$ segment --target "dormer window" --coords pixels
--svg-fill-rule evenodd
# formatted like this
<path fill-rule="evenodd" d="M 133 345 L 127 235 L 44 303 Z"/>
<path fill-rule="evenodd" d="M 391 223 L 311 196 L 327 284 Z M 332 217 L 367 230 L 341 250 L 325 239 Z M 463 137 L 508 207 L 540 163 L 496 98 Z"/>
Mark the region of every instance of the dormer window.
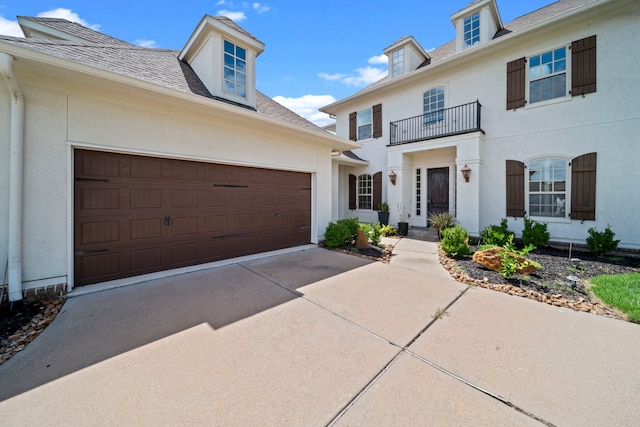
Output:
<path fill-rule="evenodd" d="M 392 65 L 391 70 L 392 68 L 392 77 L 396 77 L 404 74 L 404 50 L 403 48 L 393 52 L 391 60 Z"/>
<path fill-rule="evenodd" d="M 480 14 L 481 13 L 477 12 L 467 17 L 464 20 L 464 44 L 465 48 L 471 46 L 480 42 Z"/>
<path fill-rule="evenodd" d="M 224 42 L 224 92 L 228 94 L 244 98 L 247 96 L 246 58 L 246 50 L 226 40 Z"/>

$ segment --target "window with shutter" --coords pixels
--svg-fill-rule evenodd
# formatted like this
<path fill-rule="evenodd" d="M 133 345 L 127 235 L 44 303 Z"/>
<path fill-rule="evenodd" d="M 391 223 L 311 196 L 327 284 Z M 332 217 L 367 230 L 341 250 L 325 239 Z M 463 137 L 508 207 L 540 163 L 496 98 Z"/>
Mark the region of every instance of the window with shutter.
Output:
<path fill-rule="evenodd" d="M 596 92 L 596 35 L 576 41 L 571 44 L 572 58 L 572 94 L 573 96 Z"/>
<path fill-rule="evenodd" d="M 513 160 L 506 160 L 506 215 L 509 217 L 524 217 L 525 213 L 524 170 L 524 163 Z"/>
<path fill-rule="evenodd" d="M 349 210 L 353 210 L 357 209 L 357 178 L 355 175 L 349 174 Z"/>
<path fill-rule="evenodd" d="M 597 154 L 593 152 L 572 159 L 571 164 L 571 175 L 572 179 L 571 184 L 571 218 L 578 220 L 595 220 L 596 188 L 596 174 Z"/>
<path fill-rule="evenodd" d="M 362 174 L 357 177 L 357 209 L 372 210 L 372 176 L 368 174 Z"/>
<path fill-rule="evenodd" d="M 349 114 L 349 139 L 355 141 L 357 140 L 357 114 L 358 113 L 354 112 Z"/>
<path fill-rule="evenodd" d="M 377 104 L 372 107 L 373 113 L 373 138 L 378 138 L 382 136 L 382 104 Z"/>
<path fill-rule="evenodd" d="M 378 211 L 378 207 L 382 200 L 382 172 L 378 172 L 373 175 L 373 209 Z"/>
<path fill-rule="evenodd" d="M 520 58 L 520 59 L 512 61 L 507 64 L 507 98 L 506 109 L 510 110 L 522 107 L 525 105 L 525 82 L 526 74 L 525 76 L 526 58 Z"/>

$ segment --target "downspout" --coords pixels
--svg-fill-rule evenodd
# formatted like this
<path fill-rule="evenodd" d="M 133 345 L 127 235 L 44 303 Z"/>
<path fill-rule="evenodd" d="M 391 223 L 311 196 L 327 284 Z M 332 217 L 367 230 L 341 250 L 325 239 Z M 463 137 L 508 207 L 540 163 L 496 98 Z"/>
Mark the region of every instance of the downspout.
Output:
<path fill-rule="evenodd" d="M 24 121 L 24 97 L 18 81 L 14 73 L 13 65 L 14 57 L 0 51 L 0 73 L 8 87 L 11 97 L 11 121 L 10 125 L 9 194 L 8 235 L 8 294 L 9 302 L 20 301 L 22 297 L 22 226 L 23 182 Z"/>

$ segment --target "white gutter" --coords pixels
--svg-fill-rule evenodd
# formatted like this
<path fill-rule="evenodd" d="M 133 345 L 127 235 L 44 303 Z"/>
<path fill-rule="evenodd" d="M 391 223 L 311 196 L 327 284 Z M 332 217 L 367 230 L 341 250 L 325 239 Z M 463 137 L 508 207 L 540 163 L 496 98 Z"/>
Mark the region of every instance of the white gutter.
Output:
<path fill-rule="evenodd" d="M 9 200 L 8 231 L 8 296 L 10 302 L 22 300 L 22 218 L 23 188 L 23 159 L 24 137 L 24 97 L 18 81 L 14 73 L 13 66 L 14 57 L 0 51 L 0 73 L 7 85 L 11 96 L 11 121 L 10 125 Z"/>

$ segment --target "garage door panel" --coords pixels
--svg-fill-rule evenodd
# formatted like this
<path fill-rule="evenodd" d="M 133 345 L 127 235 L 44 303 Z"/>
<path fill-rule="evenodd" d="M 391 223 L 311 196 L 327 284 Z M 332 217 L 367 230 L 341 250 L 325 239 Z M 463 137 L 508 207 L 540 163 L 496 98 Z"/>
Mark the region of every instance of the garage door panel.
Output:
<path fill-rule="evenodd" d="M 228 228 L 228 220 L 226 215 L 210 215 L 206 216 L 205 225 L 205 232 L 209 233 L 213 232 L 226 231 Z"/>
<path fill-rule="evenodd" d="M 172 217 L 170 221 L 171 221 L 171 229 L 172 235 L 198 234 L 198 216 L 192 216 L 190 217 Z"/>
<path fill-rule="evenodd" d="M 94 209 L 120 209 L 120 189 L 116 188 L 80 188 L 78 194 L 80 208 L 85 210 Z"/>
<path fill-rule="evenodd" d="M 120 238 L 120 232 L 119 221 L 97 221 L 95 222 L 86 222 L 81 224 L 79 228 L 80 235 L 79 238 L 80 242 L 84 245 L 88 245 L 92 244 L 101 243 L 117 242 Z"/>
<path fill-rule="evenodd" d="M 181 189 L 177 190 L 172 190 L 172 208 L 197 208 L 198 206 L 199 194 L 197 190 L 188 190 Z"/>
<path fill-rule="evenodd" d="M 163 219 L 159 218 L 152 218 L 150 219 L 138 219 L 129 221 L 129 238 L 133 240 L 138 239 L 160 238 L 163 233 Z"/>
<path fill-rule="evenodd" d="M 163 178 L 162 169 L 163 159 L 145 158 L 147 157 L 130 156 L 130 177 L 135 178 L 152 179 L 159 180 Z"/>
<path fill-rule="evenodd" d="M 130 197 L 130 207 L 134 209 L 153 209 L 162 208 L 162 189 L 142 188 L 132 188 L 129 193 Z"/>
<path fill-rule="evenodd" d="M 310 242 L 311 194 L 310 189 L 311 175 L 303 173 L 128 155 L 75 150 L 75 182 L 74 219 L 75 283 L 79 285 L 261 252 Z M 304 200 L 305 206 L 296 205 Z"/>

